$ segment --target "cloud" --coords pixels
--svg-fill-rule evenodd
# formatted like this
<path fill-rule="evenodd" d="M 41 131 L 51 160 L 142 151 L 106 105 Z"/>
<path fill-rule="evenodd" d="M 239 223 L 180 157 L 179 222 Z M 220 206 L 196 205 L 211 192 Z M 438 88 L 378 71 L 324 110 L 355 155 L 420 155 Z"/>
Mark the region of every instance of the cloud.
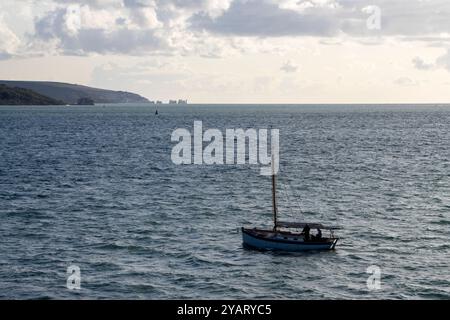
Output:
<path fill-rule="evenodd" d="M 288 73 L 293 73 L 297 72 L 298 68 L 298 66 L 294 64 L 289 60 L 290 61 L 287 61 L 282 65 L 280 69 L 285 72 Z"/>
<path fill-rule="evenodd" d="M 235 44 L 245 37 L 249 47 L 256 47 L 264 39 L 299 37 L 315 37 L 324 43 L 339 43 L 354 39 L 366 45 L 378 45 L 385 36 L 396 37 L 401 41 L 414 40 L 435 44 L 442 39 L 441 47 L 450 37 L 450 2 L 446 0 L 411 0 L 406 3 L 400 0 L 210 0 L 49 0 L 36 4 L 29 1 L 12 3 L 6 0 L 9 4 L 4 11 L 11 11 L 13 7 L 26 8 L 34 15 L 29 18 L 32 28 L 25 33 L 14 30 L 24 28 L 18 25 L 0 25 L 0 50 L 4 57 L 43 54 L 71 55 L 108 54 L 141 55 L 147 54 L 184 55 L 198 55 L 206 57 L 220 57 L 226 52 L 237 52 Z M 379 8 L 382 22 L 379 31 L 368 28 L 368 20 L 375 11 L 368 8 Z M 425 70 L 430 67 L 418 60 L 413 62 L 418 69 Z"/>
<path fill-rule="evenodd" d="M 158 22 L 156 16 L 148 11 L 143 12 L 139 10 L 142 15 L 137 18 L 135 12 L 127 17 L 122 16 L 120 11 L 97 10 L 85 5 L 80 7 L 59 8 L 38 19 L 35 24 L 35 31 L 32 41 L 35 45 L 41 42 L 47 42 L 53 40 L 57 50 L 65 54 L 84 55 L 91 53 L 138 54 L 149 52 L 167 50 L 169 46 L 163 37 L 157 33 Z"/>
<path fill-rule="evenodd" d="M 419 57 L 417 57 L 413 59 L 413 63 L 416 69 L 421 70 L 433 70 L 441 68 L 443 68 L 450 72 L 450 49 L 446 49 L 446 52 L 442 55 L 436 58 L 435 62 L 429 63 L 425 62 L 424 60 Z"/>
<path fill-rule="evenodd" d="M 12 56 L 12 55 L 6 52 L 0 52 L 0 61 L 2 60 L 6 60 L 11 58 Z"/>
<path fill-rule="evenodd" d="M 417 82 L 416 82 L 411 79 L 407 77 L 400 77 L 394 81 L 394 84 L 401 86 L 407 87 L 412 86 L 418 85 L 417 84 Z"/>
<path fill-rule="evenodd" d="M 437 66 L 445 68 L 446 70 L 450 72 L 450 49 L 447 49 L 446 53 L 441 56 L 437 58 L 436 63 Z"/>
<path fill-rule="evenodd" d="M 2 17 L 0 17 L 0 59 L 6 59 L 10 57 L 16 52 L 19 47 L 21 43 L 20 39 L 17 36 L 3 21 Z"/>
<path fill-rule="evenodd" d="M 47 11 L 43 16 L 37 17 L 34 26 L 34 33 L 29 34 L 28 40 L 32 49 L 37 50 L 47 46 L 47 51 L 55 54 L 72 55 L 107 54 L 139 55 L 152 54 L 175 55 L 197 54 L 206 57 L 220 57 L 228 41 L 218 38 L 213 39 L 208 35 L 200 33 L 195 33 L 188 29 L 186 20 L 195 13 L 200 13 L 213 17 L 219 15 L 227 9 L 231 0 L 189 0 L 185 1 L 177 0 L 110 0 L 103 2 L 99 0 L 93 1 L 68 1 L 56 0 L 57 6 Z"/>
<path fill-rule="evenodd" d="M 338 36 L 343 34 L 360 37 L 365 36 L 418 36 L 431 35 L 450 31 L 450 19 L 445 18 L 450 15 L 450 2 L 441 0 L 410 0 L 407 4 L 403 1 L 381 0 L 364 1 L 356 0 L 291 1 L 287 0 L 279 2 L 274 0 L 236 0 L 231 4 L 230 8 L 217 18 L 213 18 L 200 14 L 193 16 L 190 21 L 191 27 L 197 30 L 205 30 L 216 34 L 229 35 L 266 37 L 293 36 L 312 36 L 329 37 Z M 380 17 L 383 22 L 379 30 L 368 29 L 368 19 L 372 18 L 375 13 L 374 8 L 379 9 Z"/>
<path fill-rule="evenodd" d="M 414 67 L 417 69 L 422 70 L 430 70 L 435 68 L 435 64 L 433 63 L 429 63 L 425 62 L 422 58 L 418 57 L 415 57 L 413 60 Z"/>
<path fill-rule="evenodd" d="M 280 8 L 277 4 L 267 1 L 252 1 L 234 1 L 226 12 L 216 18 L 212 18 L 204 14 L 198 14 L 193 16 L 190 20 L 191 27 L 195 30 L 205 30 L 213 33 L 227 35 L 276 37 L 278 36 L 301 35 L 331 36 L 337 34 L 338 30 L 337 20 L 332 17 L 333 9 L 323 8 L 319 8 L 312 14 L 300 13 L 290 9 Z"/>

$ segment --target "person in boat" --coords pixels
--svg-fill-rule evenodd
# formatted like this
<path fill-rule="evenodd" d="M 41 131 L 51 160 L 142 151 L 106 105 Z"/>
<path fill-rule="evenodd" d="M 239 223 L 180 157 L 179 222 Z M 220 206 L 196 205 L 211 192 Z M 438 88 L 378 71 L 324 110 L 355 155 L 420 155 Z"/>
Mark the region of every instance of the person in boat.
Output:
<path fill-rule="evenodd" d="M 303 236 L 304 234 L 304 239 L 305 241 L 309 241 L 310 239 L 310 228 L 308 224 L 306 224 L 303 229 L 302 232 Z"/>
<path fill-rule="evenodd" d="M 313 234 L 312 238 L 311 236 L 312 240 L 316 241 L 320 241 L 318 242 L 322 241 L 322 232 L 320 228 L 317 228 L 317 232 L 315 236 Z"/>

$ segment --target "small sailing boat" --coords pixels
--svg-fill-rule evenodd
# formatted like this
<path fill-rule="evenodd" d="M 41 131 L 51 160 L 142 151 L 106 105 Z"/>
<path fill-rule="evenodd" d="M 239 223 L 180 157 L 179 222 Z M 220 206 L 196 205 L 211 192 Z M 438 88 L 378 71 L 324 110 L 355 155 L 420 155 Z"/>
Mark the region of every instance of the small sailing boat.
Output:
<path fill-rule="evenodd" d="M 334 231 L 340 227 L 328 227 L 318 223 L 294 222 L 286 222 L 278 221 L 277 213 L 276 190 L 276 183 L 274 169 L 274 158 L 272 154 L 272 196 L 273 218 L 273 229 L 243 228 L 242 226 L 243 246 L 252 249 L 286 251 L 326 250 L 334 250 L 339 238 L 334 236 Z M 331 234 L 327 237 L 322 237 L 322 230 L 328 230 Z M 313 235 L 309 231 L 313 230 L 317 230 L 317 234 Z"/>
<path fill-rule="evenodd" d="M 158 110 L 156 108 L 155 115 L 158 115 Z"/>

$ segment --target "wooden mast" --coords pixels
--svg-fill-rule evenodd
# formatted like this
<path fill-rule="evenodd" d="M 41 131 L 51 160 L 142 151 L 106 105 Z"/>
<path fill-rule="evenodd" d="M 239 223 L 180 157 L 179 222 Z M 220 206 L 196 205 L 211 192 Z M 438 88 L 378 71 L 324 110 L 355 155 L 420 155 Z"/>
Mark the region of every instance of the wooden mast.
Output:
<path fill-rule="evenodd" d="M 276 183 L 275 179 L 274 160 L 274 153 L 272 149 L 271 169 L 272 167 L 272 197 L 273 215 L 273 219 L 274 225 L 273 230 L 276 231 L 277 227 L 277 213 L 276 194 Z"/>

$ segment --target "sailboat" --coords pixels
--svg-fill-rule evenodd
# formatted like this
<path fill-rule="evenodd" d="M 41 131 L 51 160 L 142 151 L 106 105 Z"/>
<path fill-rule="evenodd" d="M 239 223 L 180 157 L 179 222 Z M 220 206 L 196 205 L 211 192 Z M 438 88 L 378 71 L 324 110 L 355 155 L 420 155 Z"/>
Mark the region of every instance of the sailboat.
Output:
<path fill-rule="evenodd" d="M 278 215 L 276 195 L 276 175 L 274 169 L 274 157 L 272 152 L 272 197 L 273 219 L 273 229 L 246 228 L 242 227 L 243 244 L 245 248 L 264 250 L 289 251 L 326 250 L 334 250 L 339 238 L 334 236 L 334 231 L 340 227 L 335 227 L 325 226 L 320 223 L 294 222 L 284 222 L 278 220 Z M 322 235 L 322 230 L 329 230 L 329 237 L 323 237 Z M 311 230 L 316 230 L 316 234 L 311 234 Z"/>

